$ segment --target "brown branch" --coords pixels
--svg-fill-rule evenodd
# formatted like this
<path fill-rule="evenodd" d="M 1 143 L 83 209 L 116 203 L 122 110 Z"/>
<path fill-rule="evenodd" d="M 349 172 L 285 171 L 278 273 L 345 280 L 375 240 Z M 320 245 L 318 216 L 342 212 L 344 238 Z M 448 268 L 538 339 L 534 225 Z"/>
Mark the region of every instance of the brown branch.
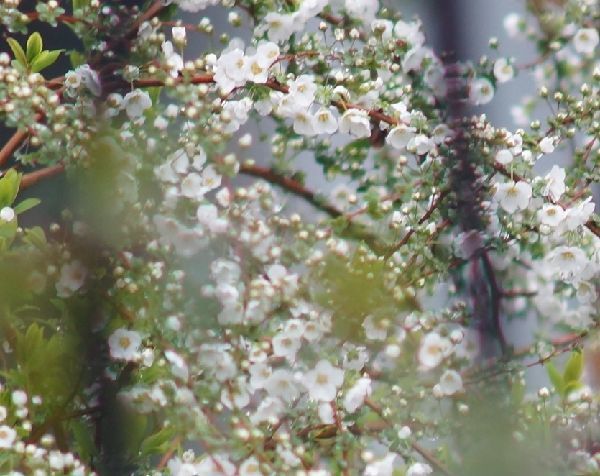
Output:
<path fill-rule="evenodd" d="M 449 189 L 446 189 L 441 191 L 436 199 L 434 200 L 429 208 L 425 213 L 419 220 L 417 225 L 422 225 L 426 221 L 427 221 L 449 193 Z M 412 227 L 408 231 L 400 241 L 396 244 L 391 247 L 386 254 L 388 258 L 405 245 L 416 232 L 416 228 Z"/>
<path fill-rule="evenodd" d="M 320 200 L 315 193 L 308 189 L 298 181 L 280 174 L 266 167 L 255 165 L 245 164 L 240 167 L 240 173 L 256 177 L 261 178 L 273 184 L 277 185 L 295 195 L 303 198 L 317 208 L 325 212 L 332 217 L 338 217 L 344 214 L 336 208 Z"/>
<path fill-rule="evenodd" d="M 0 166 L 5 165 L 14 153 L 21 145 L 25 141 L 29 135 L 29 131 L 25 129 L 21 130 L 17 130 L 5 144 L 0 151 Z M 43 115 L 41 114 L 36 114 L 34 117 L 34 122 L 38 122 L 42 119 Z"/>
<path fill-rule="evenodd" d="M 57 165 L 49 166 L 26 174 L 23 176 L 20 185 L 20 190 L 25 189 L 30 187 L 45 179 L 61 174 L 64 170 L 64 164 L 59 164 Z"/>

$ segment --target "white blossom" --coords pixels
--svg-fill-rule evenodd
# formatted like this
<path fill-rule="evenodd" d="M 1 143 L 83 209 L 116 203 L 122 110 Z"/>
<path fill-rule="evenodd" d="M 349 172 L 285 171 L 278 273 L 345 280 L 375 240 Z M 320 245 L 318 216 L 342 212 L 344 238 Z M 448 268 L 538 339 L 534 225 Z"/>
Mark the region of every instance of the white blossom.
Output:
<path fill-rule="evenodd" d="M 566 187 L 565 183 L 566 173 L 564 169 L 556 165 L 554 165 L 549 173 L 545 177 L 545 181 L 546 183 L 543 192 L 544 195 L 550 197 L 553 201 L 558 201 L 565 191 Z"/>
<path fill-rule="evenodd" d="M 363 377 L 358 380 L 347 392 L 344 398 L 343 404 L 345 409 L 350 413 L 354 412 L 364 404 L 365 398 L 369 396 L 372 392 L 371 383 L 371 379 L 368 377 Z"/>
<path fill-rule="evenodd" d="M 494 71 L 494 75 L 499 83 L 503 83 L 511 80 L 514 76 L 514 69 L 513 67 L 506 58 L 500 58 L 495 61 L 493 71 Z"/>
<path fill-rule="evenodd" d="M 60 272 L 60 276 L 56 286 L 58 296 L 63 297 L 67 297 L 72 295 L 82 287 L 85 282 L 87 271 L 83 264 L 80 261 L 76 260 L 62 266 Z"/>
<path fill-rule="evenodd" d="M 126 94 L 122 101 L 121 108 L 124 109 L 127 115 L 131 119 L 135 119 L 141 116 L 146 109 L 152 107 L 152 101 L 148 93 L 139 89 L 136 89 Z"/>
<path fill-rule="evenodd" d="M 334 366 L 329 362 L 325 360 L 321 360 L 317 364 L 315 368 L 305 374 L 303 381 L 309 393 L 310 398 L 320 401 L 330 401 L 336 398 L 337 390 L 342 384 L 344 377 L 344 371 Z"/>
<path fill-rule="evenodd" d="M 429 369 L 437 367 L 452 351 L 452 343 L 446 338 L 441 336 L 435 332 L 430 332 L 422 338 L 418 354 L 418 358 L 420 363 L 424 369 Z"/>
<path fill-rule="evenodd" d="M 347 133 L 359 138 L 371 136 L 371 131 L 369 117 L 366 111 L 352 108 L 345 111 L 341 117 L 339 123 L 339 130 L 343 133 Z"/>
<path fill-rule="evenodd" d="M 511 182 L 496 184 L 496 191 L 494 197 L 499 203 L 502 208 L 508 213 L 513 213 L 518 210 L 522 210 L 528 207 L 532 194 L 532 187 L 526 182 L 520 181 L 515 183 Z"/>
<path fill-rule="evenodd" d="M 469 88 L 469 98 L 471 102 L 475 105 L 484 105 L 488 103 L 493 99 L 494 93 L 494 89 L 491 83 L 488 79 L 484 78 L 477 78 L 472 81 Z"/>
<path fill-rule="evenodd" d="M 16 215 L 13 208 L 9 207 L 10 206 L 6 206 L 1 209 L 0 210 L 0 220 L 4 221 L 5 222 L 10 222 L 14 219 Z"/>
<path fill-rule="evenodd" d="M 111 357 L 116 360 L 133 361 L 137 360 L 139 356 L 139 348 L 141 344 L 141 335 L 135 331 L 123 328 L 119 328 L 110 335 L 108 339 L 108 343 Z"/>
<path fill-rule="evenodd" d="M 587 55 L 592 55 L 594 52 L 599 42 L 599 34 L 597 28 L 581 28 L 576 33 L 573 38 L 573 43 L 575 50 L 579 53 Z"/>

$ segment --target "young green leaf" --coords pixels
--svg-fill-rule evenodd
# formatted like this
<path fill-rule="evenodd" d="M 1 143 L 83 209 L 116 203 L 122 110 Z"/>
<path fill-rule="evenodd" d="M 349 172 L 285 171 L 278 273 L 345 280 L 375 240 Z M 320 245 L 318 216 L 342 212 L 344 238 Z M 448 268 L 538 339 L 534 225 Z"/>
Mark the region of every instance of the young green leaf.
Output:
<path fill-rule="evenodd" d="M 31 35 L 30 35 L 27 41 L 27 47 L 26 54 L 27 62 L 31 63 L 34 58 L 39 55 L 42 51 L 43 45 L 42 36 L 37 32 L 35 32 Z"/>
<path fill-rule="evenodd" d="M 22 66 L 26 68 L 28 63 L 27 57 L 23 49 L 19 43 L 15 39 L 11 38 L 7 38 L 7 42 L 13 53 L 15 58 Z"/>
<path fill-rule="evenodd" d="M 14 207 L 14 210 L 16 214 L 20 214 L 36 206 L 40 203 L 41 203 L 41 200 L 37 198 L 29 198 L 24 200 L 18 204 Z"/>
<path fill-rule="evenodd" d="M 46 50 L 41 52 L 32 62 L 30 68 L 32 72 L 38 72 L 48 67 L 54 63 L 58 58 L 62 50 L 54 50 L 50 51 Z"/>
<path fill-rule="evenodd" d="M 583 356 L 582 352 L 578 351 L 574 351 L 571 355 L 565 367 L 563 375 L 563 379 L 566 384 L 577 383 L 582 375 L 583 367 Z"/>
<path fill-rule="evenodd" d="M 552 362 L 548 362 L 546 365 L 547 372 L 550 380 L 553 386 L 557 392 L 563 398 L 565 394 L 565 383 L 561 374 L 556 368 Z"/>
<path fill-rule="evenodd" d="M 15 169 L 9 169 L 5 174 L 0 180 L 0 208 L 7 206 L 11 206 L 15 199 L 17 195 L 20 183 L 21 178 L 21 174 L 17 173 Z"/>

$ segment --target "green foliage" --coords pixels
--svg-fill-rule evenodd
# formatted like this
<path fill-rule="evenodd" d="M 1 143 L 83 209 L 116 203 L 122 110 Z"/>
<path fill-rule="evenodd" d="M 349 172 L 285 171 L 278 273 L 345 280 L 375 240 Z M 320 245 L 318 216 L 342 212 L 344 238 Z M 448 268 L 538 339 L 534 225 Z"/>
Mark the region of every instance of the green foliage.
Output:
<path fill-rule="evenodd" d="M 0 208 L 7 206 L 11 206 L 14 201 L 16 197 L 18 192 L 21 179 L 21 175 L 14 169 L 9 169 L 1 179 L 0 177 Z"/>
<path fill-rule="evenodd" d="M 26 69 L 28 62 L 25 52 L 18 42 L 13 38 L 7 38 L 7 42 L 12 51 L 15 58 L 18 63 Z"/>
<path fill-rule="evenodd" d="M 48 338 L 44 335 L 44 331 L 40 325 L 34 323 L 29 325 L 25 333 L 15 330 L 15 357 L 18 364 L 19 372 L 14 374 L 13 378 L 31 395 L 40 395 L 45 406 L 55 408 L 64 405 L 70 397 L 77 383 L 79 375 L 79 360 L 76 346 L 71 337 L 60 334 L 54 334 Z"/>
<path fill-rule="evenodd" d="M 43 51 L 43 41 L 41 35 L 37 32 L 35 32 L 28 38 L 26 46 L 27 47 L 26 52 L 27 62 L 30 62 Z"/>
<path fill-rule="evenodd" d="M 39 72 L 50 66 L 56 61 L 63 50 L 43 50 L 43 41 L 41 36 L 38 32 L 34 32 L 28 39 L 26 45 L 26 51 L 24 51 L 20 44 L 13 38 L 7 38 L 7 41 L 14 55 L 17 62 L 24 70 L 34 73 Z"/>
<path fill-rule="evenodd" d="M 581 381 L 580 381 L 583 371 L 583 354 L 579 349 L 572 352 L 570 357 L 566 364 L 562 374 L 560 372 L 552 362 L 548 362 L 546 365 L 547 372 L 550 380 L 555 390 L 560 397 L 564 400 L 573 391 L 581 387 Z"/>
<path fill-rule="evenodd" d="M 14 210 L 16 214 L 20 214 L 33 208 L 38 205 L 41 201 L 40 199 L 36 198 L 28 198 L 17 204 L 14 208 Z"/>

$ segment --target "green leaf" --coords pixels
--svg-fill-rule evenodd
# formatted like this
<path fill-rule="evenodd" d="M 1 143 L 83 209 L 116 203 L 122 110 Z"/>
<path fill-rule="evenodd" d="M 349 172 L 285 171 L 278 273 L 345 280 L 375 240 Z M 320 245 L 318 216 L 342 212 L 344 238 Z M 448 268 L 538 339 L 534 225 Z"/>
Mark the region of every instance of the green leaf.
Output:
<path fill-rule="evenodd" d="M 169 444 L 175 433 L 175 429 L 170 426 L 169 427 L 165 427 L 144 439 L 140 447 L 140 451 L 142 455 L 147 456 L 152 454 L 163 453 L 166 451 Z"/>
<path fill-rule="evenodd" d="M 567 362 L 563 375 L 564 382 L 568 385 L 572 383 L 578 383 L 581 377 L 583 369 L 583 354 L 579 351 L 574 351 Z"/>
<path fill-rule="evenodd" d="M 92 436 L 92 430 L 83 422 L 81 420 L 73 419 L 71 423 L 71 428 L 75 441 L 77 451 L 82 460 L 89 460 L 90 457 L 96 454 L 96 448 Z"/>
<path fill-rule="evenodd" d="M 27 41 L 27 49 L 26 54 L 27 62 L 29 63 L 42 52 L 43 45 L 42 36 L 37 32 L 35 32 L 31 35 L 30 35 Z"/>
<path fill-rule="evenodd" d="M 29 198 L 24 200 L 18 204 L 14 207 L 14 210 L 16 214 L 20 214 L 36 206 L 40 203 L 41 203 L 41 200 L 37 198 Z"/>
<path fill-rule="evenodd" d="M 15 39 L 11 38 L 7 38 L 7 42 L 13 53 L 15 58 L 23 67 L 27 67 L 28 62 L 27 57 L 23 49 L 19 43 Z"/>
<path fill-rule="evenodd" d="M 1 179 L 0 177 L 0 208 L 7 206 L 11 206 L 14 201 L 16 197 L 18 192 L 21 179 L 21 174 L 17 173 L 15 169 L 9 169 Z"/>
<path fill-rule="evenodd" d="M 565 384 L 562 376 L 555 366 L 552 362 L 548 362 L 546 365 L 547 372 L 550 380 L 555 389 L 560 396 L 563 397 L 565 396 Z"/>
<path fill-rule="evenodd" d="M 58 58 L 58 57 L 63 50 L 53 50 L 51 51 L 42 51 L 33 61 L 30 68 L 32 72 L 38 72 L 46 68 L 54 63 Z"/>
<path fill-rule="evenodd" d="M 84 55 L 78 51 L 74 50 L 69 53 L 69 57 L 72 67 L 75 68 L 85 63 L 86 59 Z"/>
<path fill-rule="evenodd" d="M 47 243 L 46 239 L 45 234 L 42 228 L 37 226 L 25 230 L 25 240 L 35 246 L 39 248 L 43 248 Z"/>

